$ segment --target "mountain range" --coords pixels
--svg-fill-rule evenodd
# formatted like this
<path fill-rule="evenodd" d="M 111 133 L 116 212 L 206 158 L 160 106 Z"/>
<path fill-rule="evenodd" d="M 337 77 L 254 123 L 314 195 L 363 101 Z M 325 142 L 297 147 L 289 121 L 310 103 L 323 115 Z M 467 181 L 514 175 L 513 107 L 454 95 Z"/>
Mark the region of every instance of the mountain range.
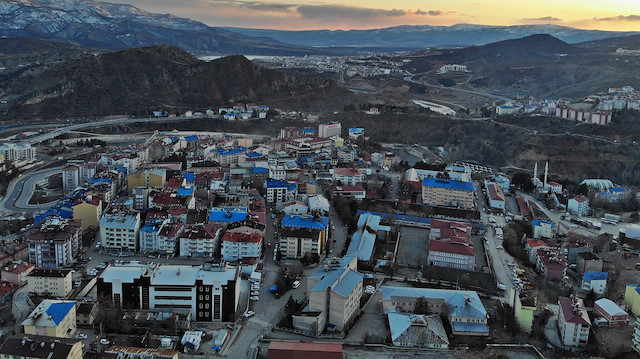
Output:
<path fill-rule="evenodd" d="M 211 27 L 199 22 L 169 15 L 153 14 L 129 5 L 86 0 L 0 0 L 0 37 L 25 37 L 49 40 L 64 40 L 83 47 L 113 50 L 162 44 L 176 46 L 195 54 L 238 54 L 303 55 L 327 52 L 278 42 L 270 39 L 251 37 L 219 28 Z"/>
<path fill-rule="evenodd" d="M 200 22 L 170 15 L 150 13 L 126 4 L 115 4 L 93 0 L 0 0 L 0 37 L 24 37 L 51 40 L 65 41 L 87 48 L 113 50 L 162 44 L 176 46 L 195 54 L 295 55 L 330 55 L 351 54 L 364 51 L 413 50 L 435 47 L 453 47 L 474 46 L 537 34 L 548 34 L 569 43 L 592 41 L 612 37 L 640 35 L 640 32 L 617 32 L 593 30 L 585 30 L 553 25 L 493 26 L 463 24 L 448 26 L 403 26 L 366 30 L 335 30 L 286 31 L 261 29 L 212 27 Z"/>
<path fill-rule="evenodd" d="M 325 76 L 319 74 L 299 75 L 275 71 L 252 62 L 240 55 L 232 55 L 208 62 L 202 61 L 185 51 L 173 46 L 158 45 L 156 46 L 85 55 L 51 63 L 30 65 L 0 76 L 0 95 L 7 104 L 0 107 L 0 119 L 23 118 L 39 118 L 43 119 L 131 114 L 145 115 L 154 110 L 165 110 L 171 113 L 181 113 L 187 110 L 202 111 L 241 102 L 259 103 L 295 109 L 305 109 L 309 111 L 334 110 L 341 109 L 345 101 L 349 101 L 350 93 Z"/>
<path fill-rule="evenodd" d="M 476 46 L 511 39 L 515 39 L 537 34 L 548 34 L 568 43 L 577 43 L 615 37 L 622 37 L 634 35 L 640 35 L 640 32 L 621 32 L 594 30 L 585 30 L 549 24 L 536 25 L 497 26 L 464 24 L 448 26 L 410 25 L 368 30 L 325 30 L 291 31 L 225 27 L 225 29 L 249 36 L 254 36 L 270 38 L 281 42 L 303 46 L 324 47 L 349 46 L 388 47 L 422 49 L 432 47 L 453 47 Z"/>

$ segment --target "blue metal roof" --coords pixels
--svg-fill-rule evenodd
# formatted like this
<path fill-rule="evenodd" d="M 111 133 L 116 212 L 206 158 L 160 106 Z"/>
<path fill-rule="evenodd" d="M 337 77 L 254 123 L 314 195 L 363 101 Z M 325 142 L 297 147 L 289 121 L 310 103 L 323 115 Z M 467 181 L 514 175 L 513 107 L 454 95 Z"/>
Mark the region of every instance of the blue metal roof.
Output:
<path fill-rule="evenodd" d="M 232 155 L 246 152 L 248 148 L 244 147 L 237 147 L 227 150 L 223 148 L 222 148 L 211 150 L 211 152 L 217 152 L 220 156 Z"/>
<path fill-rule="evenodd" d="M 419 217 L 404 215 L 396 214 L 381 212 L 358 210 L 357 215 L 359 216 L 365 213 L 370 213 L 380 217 L 384 219 L 398 221 L 403 221 L 419 223 L 428 224 L 432 223 L 430 218 Z"/>
<path fill-rule="evenodd" d="M 363 275 L 353 270 L 349 269 L 347 273 L 342 277 L 338 283 L 333 289 L 337 293 L 344 297 L 348 297 L 363 280 Z"/>
<path fill-rule="evenodd" d="M 255 152 L 250 152 L 245 155 L 249 158 L 256 158 L 263 157 L 263 155 L 259 153 Z"/>
<path fill-rule="evenodd" d="M 109 178 L 104 178 L 101 177 L 97 178 L 92 178 L 88 181 L 93 184 L 98 183 L 112 183 L 113 181 L 113 179 Z"/>
<path fill-rule="evenodd" d="M 432 187 L 452 189 L 456 190 L 469 191 L 473 191 L 474 189 L 472 182 L 465 182 L 454 180 L 449 179 L 431 178 L 424 178 L 423 182 L 423 186 Z"/>
<path fill-rule="evenodd" d="M 598 280 L 607 280 L 608 276 L 608 272 L 586 272 L 583 276 L 583 281 Z"/>
<path fill-rule="evenodd" d="M 76 302 L 65 302 L 63 303 L 52 303 L 46 311 L 47 314 L 50 315 L 55 324 L 58 325 L 65 317 L 74 306 L 75 306 Z"/>
<path fill-rule="evenodd" d="M 212 208 L 208 220 L 214 222 L 238 222 L 246 220 L 248 216 L 248 213 L 245 209 L 244 211 L 240 210 L 229 210 L 222 208 Z"/>
<path fill-rule="evenodd" d="M 191 172 L 185 172 L 183 175 L 183 176 L 187 182 L 191 183 L 195 182 L 195 173 Z"/>
<path fill-rule="evenodd" d="M 185 140 L 189 142 L 193 142 L 198 140 L 199 138 L 196 136 L 188 136 L 184 137 Z"/>
<path fill-rule="evenodd" d="M 189 187 L 187 188 L 183 187 L 179 187 L 177 191 L 177 195 L 180 196 L 192 196 L 194 193 L 195 188 L 193 187 Z"/>
<path fill-rule="evenodd" d="M 488 333 L 489 331 L 487 324 L 480 322 L 464 322 L 456 321 L 452 322 L 453 330 L 457 332 L 477 332 Z"/>
<path fill-rule="evenodd" d="M 253 173 L 256 174 L 267 174 L 269 173 L 269 169 L 268 168 L 258 167 L 254 167 L 252 170 Z"/>
<path fill-rule="evenodd" d="M 302 228 L 314 230 L 325 230 L 328 226 L 329 219 L 327 217 L 323 217 L 315 218 L 311 216 L 306 216 L 304 217 L 300 216 L 286 215 L 283 219 L 281 225 L 284 228 Z"/>
<path fill-rule="evenodd" d="M 359 260 L 366 261 L 370 260 L 373 253 L 374 246 L 381 217 L 373 215 L 369 213 L 364 213 L 359 216 L 358 225 L 358 230 L 353 235 L 347 251 L 347 254 L 357 255 Z M 368 231 L 370 227 L 372 231 Z"/>
<path fill-rule="evenodd" d="M 269 178 L 269 179 L 266 180 L 266 188 L 279 188 L 288 187 L 288 182 L 284 180 L 278 180 Z"/>
<path fill-rule="evenodd" d="M 549 221 L 535 220 L 533 222 L 533 226 L 539 226 L 544 223 L 545 224 L 550 224 L 552 229 L 553 227 L 554 229 L 555 224 Z"/>

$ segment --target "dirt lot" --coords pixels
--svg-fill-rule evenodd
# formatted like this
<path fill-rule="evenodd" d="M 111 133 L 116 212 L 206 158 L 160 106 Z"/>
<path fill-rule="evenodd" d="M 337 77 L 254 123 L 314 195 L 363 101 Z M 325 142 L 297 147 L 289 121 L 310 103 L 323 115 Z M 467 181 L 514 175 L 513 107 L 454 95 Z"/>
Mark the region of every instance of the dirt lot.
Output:
<path fill-rule="evenodd" d="M 629 351 L 631 346 L 631 338 L 634 329 L 632 325 L 626 325 L 628 326 L 610 327 L 595 327 L 595 334 L 598 342 L 599 354 L 605 357 L 612 357 L 621 353 L 625 353 Z"/>

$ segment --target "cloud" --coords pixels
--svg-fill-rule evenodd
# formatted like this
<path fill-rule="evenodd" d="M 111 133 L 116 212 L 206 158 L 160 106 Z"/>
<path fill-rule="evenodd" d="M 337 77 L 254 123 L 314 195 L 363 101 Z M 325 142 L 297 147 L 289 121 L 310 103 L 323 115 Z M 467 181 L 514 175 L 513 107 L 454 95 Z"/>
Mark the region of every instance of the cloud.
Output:
<path fill-rule="evenodd" d="M 366 8 L 338 5 L 301 5 L 297 7 L 298 13 L 304 18 L 316 20 L 319 19 L 323 19 L 330 20 L 338 18 L 352 18 L 375 17 L 400 17 L 408 14 L 407 11 L 399 9 L 393 9 L 389 10 L 385 9 Z"/>
<path fill-rule="evenodd" d="M 235 3 L 239 6 L 253 10 L 264 11 L 287 12 L 294 12 L 298 5 L 294 4 L 274 3 L 267 3 L 251 1 L 239 1 Z"/>
<path fill-rule="evenodd" d="M 444 15 L 444 12 L 439 10 L 434 10 L 424 11 L 419 9 L 414 12 L 415 15 L 424 15 L 435 16 Z"/>
<path fill-rule="evenodd" d="M 562 19 L 556 17 L 548 16 L 544 16 L 546 17 L 532 18 L 525 18 L 522 20 L 529 21 L 551 21 L 555 22 L 562 21 Z"/>
<path fill-rule="evenodd" d="M 594 18 L 594 20 L 601 21 L 640 21 L 640 15 L 620 15 L 618 16 L 602 18 Z"/>

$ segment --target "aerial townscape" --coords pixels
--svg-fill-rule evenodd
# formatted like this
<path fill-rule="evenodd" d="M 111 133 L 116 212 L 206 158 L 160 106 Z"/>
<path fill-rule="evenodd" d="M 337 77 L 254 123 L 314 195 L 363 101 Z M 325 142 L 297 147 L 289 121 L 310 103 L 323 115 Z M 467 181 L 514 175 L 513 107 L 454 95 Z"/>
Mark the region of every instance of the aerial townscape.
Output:
<path fill-rule="evenodd" d="M 475 358 L 639 358 L 640 354 L 640 32 L 625 29 L 597 30 L 539 23 L 566 21 L 551 17 L 520 19 L 521 25 L 414 25 L 358 29 L 363 17 L 449 16 L 458 12 L 360 8 L 355 6 L 240 2 L 224 5 L 242 12 L 242 27 L 206 25 L 195 20 L 153 13 L 128 5 L 85 0 L 0 0 L 0 359 L 161 359 L 246 358 L 254 359 Z M 354 20 L 354 31 L 252 29 L 275 12 L 314 21 Z M 627 22 L 637 15 L 619 15 L 616 21 Z M 593 21 L 611 22 L 603 13 Z"/>

